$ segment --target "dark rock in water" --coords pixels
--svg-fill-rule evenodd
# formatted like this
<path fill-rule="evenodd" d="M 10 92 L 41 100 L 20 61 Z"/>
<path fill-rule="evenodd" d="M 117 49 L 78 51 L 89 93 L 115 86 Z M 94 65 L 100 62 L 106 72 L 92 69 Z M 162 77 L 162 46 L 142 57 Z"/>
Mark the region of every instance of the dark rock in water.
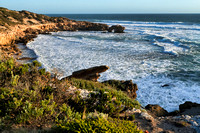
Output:
<path fill-rule="evenodd" d="M 110 68 L 107 66 L 96 66 L 98 67 L 94 67 L 87 69 L 85 69 L 73 72 L 71 76 L 67 77 L 68 78 L 75 78 L 89 80 L 97 82 L 97 81 L 100 76 L 99 72 L 100 73 L 104 72 Z"/>
<path fill-rule="evenodd" d="M 113 80 L 110 80 L 102 82 L 105 84 L 108 84 L 118 89 L 119 90 L 126 92 L 128 95 L 130 97 L 134 99 L 137 97 L 136 91 L 138 90 L 137 84 L 135 84 L 131 81 L 133 80 L 125 81 Z"/>
<path fill-rule="evenodd" d="M 182 112 L 186 110 L 187 109 L 189 109 L 193 107 L 200 107 L 200 104 L 195 103 L 188 101 L 187 100 L 184 104 L 180 104 L 179 107 L 180 112 Z"/>
<path fill-rule="evenodd" d="M 168 87 L 169 85 L 170 84 L 165 84 L 160 87 Z"/>
<path fill-rule="evenodd" d="M 108 32 L 110 32 L 114 31 L 114 33 L 124 33 L 125 27 L 124 27 L 120 25 L 115 25 L 111 26 L 108 30 Z"/>
<path fill-rule="evenodd" d="M 77 26 L 73 27 L 74 28 L 78 30 L 85 31 L 104 31 L 108 30 L 109 26 L 106 24 L 94 23 L 83 21 L 81 22 L 77 22 Z"/>
<path fill-rule="evenodd" d="M 180 113 L 184 115 L 200 115 L 200 104 L 189 102 L 191 101 L 186 101 L 184 104 L 180 104 L 179 107 Z"/>
<path fill-rule="evenodd" d="M 167 111 L 158 105 L 153 105 L 149 104 L 144 108 L 148 110 L 152 113 L 152 114 L 159 117 L 161 116 L 165 116 L 169 113 Z"/>

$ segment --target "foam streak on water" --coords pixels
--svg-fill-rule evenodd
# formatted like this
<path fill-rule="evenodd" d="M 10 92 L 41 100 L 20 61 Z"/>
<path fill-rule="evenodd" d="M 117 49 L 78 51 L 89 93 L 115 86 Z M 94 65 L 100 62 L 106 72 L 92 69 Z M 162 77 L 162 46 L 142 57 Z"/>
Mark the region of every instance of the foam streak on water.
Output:
<path fill-rule="evenodd" d="M 170 111 L 178 109 L 178 105 L 187 101 L 197 102 L 200 103 L 200 78 L 199 80 L 200 72 L 200 25 L 190 25 L 182 23 L 165 23 L 147 22 L 119 21 L 102 21 L 110 25 L 120 24 L 126 27 L 126 33 L 121 34 L 94 32 L 62 32 L 52 33 L 52 35 L 39 35 L 34 41 L 29 43 L 28 47 L 34 50 L 39 60 L 48 71 L 52 71 L 53 68 L 56 68 L 66 76 L 77 70 L 100 65 L 107 65 L 111 68 L 101 76 L 100 81 L 112 79 L 127 80 L 132 80 L 137 83 L 139 88 L 138 93 L 138 100 L 144 106 L 148 104 L 158 104 Z"/>

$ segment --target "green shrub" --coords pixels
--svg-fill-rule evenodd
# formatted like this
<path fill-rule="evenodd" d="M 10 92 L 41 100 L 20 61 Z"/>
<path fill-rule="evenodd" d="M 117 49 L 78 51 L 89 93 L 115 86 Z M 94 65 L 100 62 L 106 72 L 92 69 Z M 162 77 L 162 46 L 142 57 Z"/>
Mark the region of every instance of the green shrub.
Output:
<path fill-rule="evenodd" d="M 105 90 L 100 90 L 100 92 L 96 93 L 92 93 L 89 99 L 83 99 L 79 96 L 77 96 L 73 98 L 69 99 L 69 105 L 71 105 L 75 110 L 79 112 L 83 111 L 85 107 L 87 108 L 87 112 L 94 112 L 95 110 L 100 112 L 108 114 L 112 116 L 116 116 L 118 115 L 121 110 L 122 112 L 123 106 L 122 108 L 121 103 L 120 101 L 116 99 L 114 100 L 112 99 L 113 97 L 111 93 L 107 92 L 103 91 Z"/>
<path fill-rule="evenodd" d="M 135 121 L 135 115 L 134 114 L 130 116 L 129 115 L 129 120 L 133 121 L 134 119 Z"/>
<path fill-rule="evenodd" d="M 81 114 L 77 112 L 74 112 L 71 108 L 71 107 L 67 105 L 65 103 L 59 107 L 59 111 L 61 111 L 57 114 L 56 118 L 56 122 L 62 124 L 60 123 L 65 123 L 72 120 L 79 119 L 77 120 L 81 119 Z"/>
<path fill-rule="evenodd" d="M 7 67 L 5 63 L 5 62 L 0 62 L 0 71 L 1 73 L 5 71 L 6 69 L 7 71 Z"/>
<path fill-rule="evenodd" d="M 41 63 L 35 60 L 34 62 L 33 60 L 33 66 L 37 67 L 41 67 Z"/>
<path fill-rule="evenodd" d="M 29 70 L 29 68 L 28 64 L 24 64 L 21 66 L 19 66 L 18 70 L 20 74 L 24 74 L 28 72 Z"/>
<path fill-rule="evenodd" d="M 100 118 L 98 119 L 90 119 L 78 120 L 67 122 L 68 123 L 58 124 L 54 131 L 62 132 L 66 132 L 75 133 L 79 132 L 90 133 L 110 133 L 142 133 L 142 131 L 138 129 L 137 128 L 137 127 L 133 122 L 129 121 L 122 120 L 116 119 L 112 119 L 110 118 L 107 120 Z"/>
<path fill-rule="evenodd" d="M 12 86 L 16 86 L 18 83 L 20 76 L 18 75 L 14 75 L 12 74 L 11 84 Z"/>
<path fill-rule="evenodd" d="M 0 107 L 0 116 L 3 116 L 8 115 L 12 113 L 15 113 L 16 112 L 19 105 L 19 104 L 20 103 L 16 102 L 19 97 L 17 92 L 14 89 L 0 88 L 0 104 L 1 102 Z"/>
<path fill-rule="evenodd" d="M 46 72 L 45 68 L 41 68 L 43 69 L 39 69 L 39 73 L 42 75 L 45 75 L 46 73 Z"/>
<path fill-rule="evenodd" d="M 42 65 L 36 61 L 30 64 L 16 64 L 15 60 L 11 59 L 0 60 L 0 122 L 0 131 L 12 127 L 22 126 L 26 128 L 40 128 L 48 126 L 56 126 L 56 128 L 64 132 L 66 131 L 75 132 L 79 130 L 82 132 L 117 132 L 115 128 L 121 131 L 128 131 L 128 128 L 133 130 L 131 126 L 125 129 L 119 123 L 130 124 L 128 121 L 119 121 L 117 124 L 117 119 L 112 119 L 107 117 L 118 117 L 118 114 L 125 108 L 139 107 L 140 106 L 138 102 L 129 98 L 124 93 L 104 84 L 90 81 L 76 79 L 66 80 L 58 80 L 57 78 L 49 76 L 45 69 L 38 69 Z M 84 99 L 81 96 L 81 91 L 76 91 L 71 94 L 67 91 L 71 84 L 81 89 L 86 89 L 91 91 L 88 97 Z"/>
<path fill-rule="evenodd" d="M 91 94 L 92 97 L 94 97 L 93 99 L 95 100 L 95 96 L 96 97 L 98 97 L 102 100 L 99 101 L 105 101 L 105 95 L 109 95 L 107 97 L 108 102 L 110 100 L 109 97 L 112 98 L 117 98 L 114 101 L 116 105 L 122 104 L 126 106 L 126 108 L 131 108 L 129 109 L 136 108 L 140 108 L 140 103 L 136 100 L 134 100 L 128 97 L 125 93 L 121 91 L 117 91 L 116 89 L 111 87 L 112 86 L 106 85 L 105 85 L 101 83 L 94 82 L 80 79 L 72 79 L 74 78 L 70 79 L 70 83 L 78 88 L 82 89 L 86 89 L 90 91 L 96 91 L 101 93 L 95 94 Z M 90 98 L 92 104 L 96 102 L 91 99 Z M 103 94 L 103 92 L 105 92 L 108 94 Z M 101 106 L 100 104 L 99 106 Z M 112 106 L 111 104 L 110 106 Z"/>

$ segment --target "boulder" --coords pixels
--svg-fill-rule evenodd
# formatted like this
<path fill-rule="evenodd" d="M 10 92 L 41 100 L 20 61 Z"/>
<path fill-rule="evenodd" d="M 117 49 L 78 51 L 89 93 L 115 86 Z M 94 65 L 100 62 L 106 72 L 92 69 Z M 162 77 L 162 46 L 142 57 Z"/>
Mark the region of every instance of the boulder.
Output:
<path fill-rule="evenodd" d="M 153 105 L 149 104 L 144 108 L 150 111 L 153 115 L 158 116 L 158 117 L 167 115 L 169 113 L 167 111 L 158 105 Z"/>
<path fill-rule="evenodd" d="M 114 25 L 110 27 L 109 26 L 108 32 L 113 32 L 114 30 L 114 33 L 124 33 L 125 27 L 124 27 L 120 25 Z"/>
<path fill-rule="evenodd" d="M 191 102 L 190 101 L 186 101 L 184 104 L 180 104 L 179 107 L 180 113 L 184 115 L 200 115 L 200 104 Z"/>
<path fill-rule="evenodd" d="M 188 101 L 187 100 L 184 104 L 180 104 L 179 107 L 180 112 L 182 112 L 188 109 L 191 109 L 193 107 L 200 107 L 200 104 L 195 103 Z"/>
<path fill-rule="evenodd" d="M 96 66 L 98 67 L 94 67 L 87 69 L 85 69 L 73 72 L 71 76 L 67 77 L 70 78 L 75 78 L 89 80 L 97 82 L 97 81 L 100 76 L 99 72 L 100 73 L 104 72 L 110 68 L 107 66 Z"/>
<path fill-rule="evenodd" d="M 116 88 L 118 89 L 116 90 L 120 90 L 125 92 L 129 95 L 128 96 L 134 99 L 137 97 L 136 91 L 138 90 L 137 84 L 134 84 L 132 81 L 132 80 L 125 81 L 121 80 L 123 81 L 117 80 L 110 80 L 102 82 L 105 84 L 108 84 Z"/>

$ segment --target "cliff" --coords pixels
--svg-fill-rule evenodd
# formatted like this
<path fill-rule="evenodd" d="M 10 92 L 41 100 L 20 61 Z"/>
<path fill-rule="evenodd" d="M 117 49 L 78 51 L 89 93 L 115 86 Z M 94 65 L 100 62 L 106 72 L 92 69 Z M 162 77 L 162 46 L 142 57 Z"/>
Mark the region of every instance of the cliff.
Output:
<path fill-rule="evenodd" d="M 62 17 L 50 17 L 45 15 L 37 14 L 27 11 L 15 11 L 9 10 L 5 8 L 0 7 L 0 48 L 1 54 L 2 52 L 4 56 L 12 56 L 15 54 L 19 55 L 19 51 L 15 45 L 17 43 L 23 43 L 25 44 L 34 38 L 39 34 L 46 34 L 50 32 L 65 31 L 105 31 L 119 33 L 124 33 L 125 27 L 119 25 L 115 25 L 110 27 L 106 24 L 94 23 L 83 21 L 77 21 Z"/>
<path fill-rule="evenodd" d="M 16 46 L 13 44 L 21 42 L 22 43 L 26 44 L 26 43 L 34 38 L 39 34 L 45 34 L 50 32 L 63 31 L 75 31 L 79 30 L 86 31 L 105 31 L 109 29 L 109 26 L 105 24 L 93 23 L 82 21 L 77 21 L 62 17 L 50 17 L 45 15 L 37 14 L 27 11 L 15 11 L 9 10 L 5 8 L 0 7 L 0 49 L 2 54 L 3 52 L 5 56 L 9 56 L 15 54 L 16 54 L 17 50 Z"/>

